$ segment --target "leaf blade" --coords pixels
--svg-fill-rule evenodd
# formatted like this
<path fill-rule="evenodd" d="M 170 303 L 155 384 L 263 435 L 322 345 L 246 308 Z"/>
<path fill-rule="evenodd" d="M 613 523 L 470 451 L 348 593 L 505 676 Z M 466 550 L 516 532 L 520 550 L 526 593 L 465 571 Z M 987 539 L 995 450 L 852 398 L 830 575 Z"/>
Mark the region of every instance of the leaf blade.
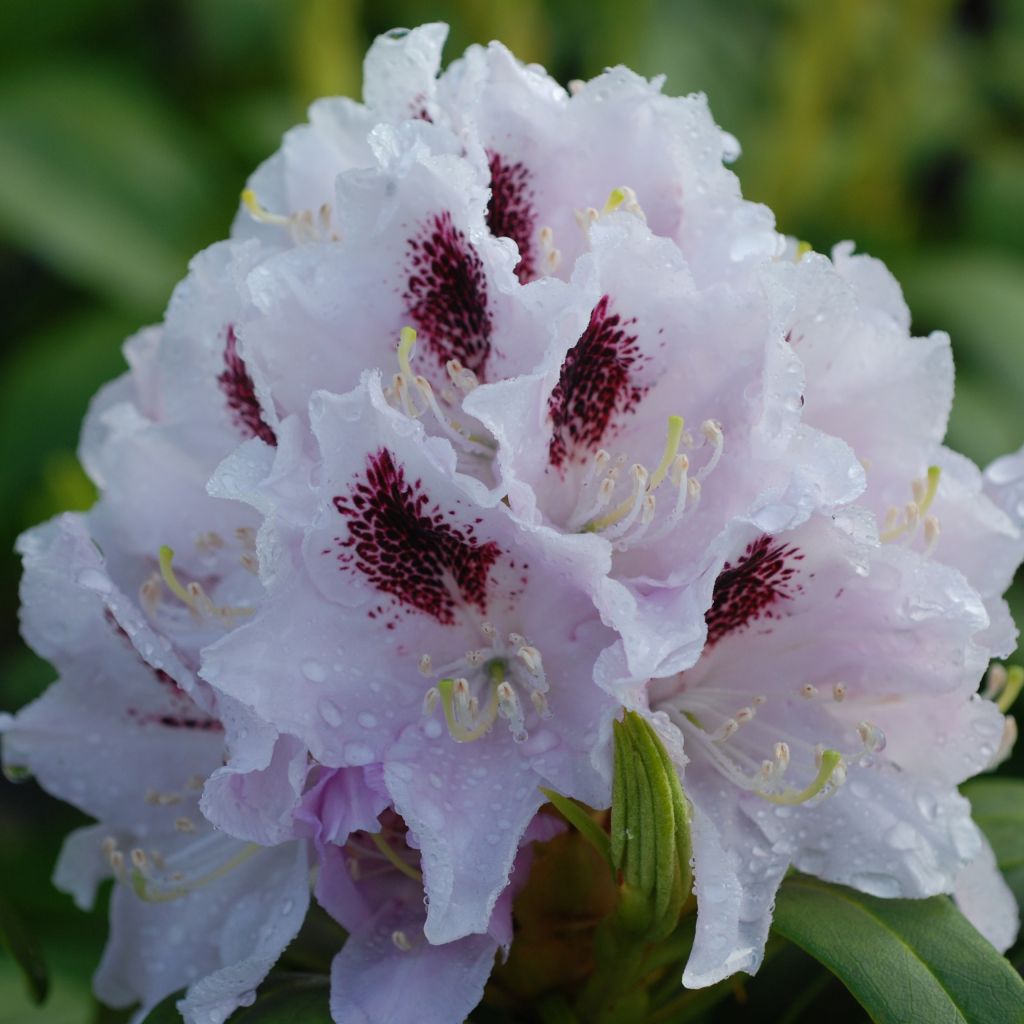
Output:
<path fill-rule="evenodd" d="M 777 932 L 819 960 L 841 980 L 877 1024 L 901 1024 L 914 1019 L 941 1024 L 998 1024 L 1019 1018 L 1024 1001 L 1024 981 L 943 896 L 924 900 L 885 900 L 804 876 L 793 876 L 780 887 L 773 926 Z"/>

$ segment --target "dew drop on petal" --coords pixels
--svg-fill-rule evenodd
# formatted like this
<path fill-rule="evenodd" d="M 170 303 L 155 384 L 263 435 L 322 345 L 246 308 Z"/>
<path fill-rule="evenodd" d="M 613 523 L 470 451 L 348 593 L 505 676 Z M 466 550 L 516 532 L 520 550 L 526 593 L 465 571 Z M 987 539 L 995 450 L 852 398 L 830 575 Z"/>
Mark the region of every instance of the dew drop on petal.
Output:
<path fill-rule="evenodd" d="M 340 726 L 343 720 L 343 716 L 341 711 L 335 703 L 327 698 L 324 698 L 319 701 L 317 706 L 321 717 L 327 725 L 333 728 Z"/>
<path fill-rule="evenodd" d="M 302 662 L 301 667 L 302 674 L 309 680 L 313 682 L 322 682 L 326 679 L 327 673 L 323 665 L 316 661 L 311 659 L 307 659 Z"/>
<path fill-rule="evenodd" d="M 347 763 L 352 766 L 361 766 L 371 763 L 374 759 L 374 754 L 372 749 L 365 744 L 356 742 L 346 743 L 344 750 L 344 756 Z"/>
<path fill-rule="evenodd" d="M 359 713 L 357 717 L 358 722 L 364 729 L 373 729 L 377 724 L 377 718 L 373 713 L 365 711 Z"/>
<path fill-rule="evenodd" d="M 93 568 L 88 568 L 79 572 L 76 578 L 78 585 L 88 590 L 101 594 L 105 594 L 110 592 L 112 588 L 109 578 L 102 572 Z"/>
<path fill-rule="evenodd" d="M 888 830 L 885 836 L 886 843 L 892 848 L 899 851 L 909 851 L 915 849 L 918 844 L 918 836 L 914 828 L 907 823 L 901 821 Z"/>

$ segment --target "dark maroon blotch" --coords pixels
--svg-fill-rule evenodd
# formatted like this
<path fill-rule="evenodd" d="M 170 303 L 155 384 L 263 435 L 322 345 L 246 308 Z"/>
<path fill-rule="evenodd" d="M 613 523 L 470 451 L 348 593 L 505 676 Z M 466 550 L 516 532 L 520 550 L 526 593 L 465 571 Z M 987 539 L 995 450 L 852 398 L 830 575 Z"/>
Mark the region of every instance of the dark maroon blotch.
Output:
<path fill-rule="evenodd" d="M 707 627 L 707 647 L 711 646 L 728 634 L 736 631 L 759 619 L 773 619 L 779 616 L 779 603 L 790 600 L 802 589 L 794 580 L 799 568 L 792 563 L 803 561 L 804 554 L 794 546 L 775 542 L 773 537 L 765 535 L 749 544 L 741 558 L 734 564 L 727 562 L 714 583 L 712 605 L 705 616 Z"/>
<path fill-rule="evenodd" d="M 535 197 L 530 184 L 531 173 L 522 162 L 507 162 L 499 153 L 488 151 L 491 195 L 487 206 L 487 222 L 492 235 L 511 238 L 519 248 L 520 260 L 514 270 L 523 285 L 536 277 L 533 243 L 537 219 L 534 203 Z"/>
<path fill-rule="evenodd" d="M 488 303 L 487 283 L 483 263 L 464 232 L 454 224 L 450 213 L 446 211 L 430 218 L 419 234 L 408 241 L 407 280 L 405 298 L 409 315 L 423 342 L 442 370 L 449 360 L 455 359 L 482 379 L 491 350 L 493 322 Z"/>
<path fill-rule="evenodd" d="M 631 411 L 648 390 L 636 382 L 635 373 L 646 361 L 637 343 L 637 336 L 628 330 L 635 320 L 623 320 L 619 314 L 610 311 L 610 298 L 605 294 L 593 309 L 587 328 L 567 354 L 561 368 L 559 379 L 549 399 L 548 410 L 552 425 L 549 447 L 549 463 L 560 468 L 571 456 L 575 448 L 581 447 L 588 453 L 599 446 L 609 432 L 614 416 Z"/>
<path fill-rule="evenodd" d="M 407 482 L 403 468 L 396 464 L 391 452 L 384 448 L 367 458 L 367 467 L 348 494 L 333 497 L 334 508 L 348 521 L 348 536 L 336 539 L 339 564 L 363 574 L 376 589 L 448 625 L 455 621 L 456 598 L 486 614 L 490 571 L 502 552 L 494 541 L 482 543 L 473 536 L 473 527 L 453 524 L 444 511 L 423 492 L 420 481 Z M 378 608 L 369 613 L 372 619 L 384 609 Z"/>
<path fill-rule="evenodd" d="M 229 325 L 226 332 L 226 339 L 223 357 L 225 368 L 217 378 L 220 386 L 225 395 L 236 426 L 248 436 L 258 437 L 270 446 L 277 446 L 277 440 L 273 429 L 265 422 L 252 378 L 237 350 L 237 340 L 233 325 Z"/>

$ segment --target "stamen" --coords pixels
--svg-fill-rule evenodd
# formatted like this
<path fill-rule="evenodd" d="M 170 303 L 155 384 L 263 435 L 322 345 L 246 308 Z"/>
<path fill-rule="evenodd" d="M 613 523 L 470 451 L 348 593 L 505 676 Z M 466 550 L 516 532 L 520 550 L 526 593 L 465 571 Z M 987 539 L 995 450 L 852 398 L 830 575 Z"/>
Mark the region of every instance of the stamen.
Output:
<path fill-rule="evenodd" d="M 555 273 L 560 266 L 562 256 L 561 252 L 554 244 L 554 235 L 551 227 L 545 226 L 539 231 L 539 242 L 542 253 L 542 261 L 548 273 Z"/>
<path fill-rule="evenodd" d="M 928 513 L 936 495 L 941 475 L 940 467 L 930 466 L 924 478 L 913 481 L 911 485 L 913 500 L 901 511 L 894 506 L 888 510 L 885 521 L 885 527 L 879 537 L 884 542 L 890 542 L 904 535 L 912 535 L 921 521 L 926 520 L 926 545 L 929 541 L 927 521 Z M 938 534 L 938 523 L 931 527 L 931 542 L 936 541 Z"/>
<path fill-rule="evenodd" d="M 454 739 L 460 742 L 474 742 L 487 734 L 496 719 L 499 708 L 499 700 L 496 687 L 491 687 L 491 698 L 488 706 L 485 710 L 481 720 L 474 728 L 468 728 L 459 721 L 455 713 L 453 692 L 456 680 L 448 678 L 440 680 L 436 688 L 441 701 L 448 730 Z"/>
<path fill-rule="evenodd" d="M 169 902 L 183 897 L 202 888 L 225 875 L 263 848 L 259 845 L 252 843 L 247 845 L 229 860 L 203 875 L 184 884 L 162 887 L 160 881 L 138 870 L 133 871 L 131 877 L 132 887 L 138 897 L 147 902 L 156 903 Z M 185 882 L 185 876 L 180 872 L 174 872 L 168 877 L 173 883 Z"/>
<path fill-rule="evenodd" d="M 720 425 L 715 420 L 706 420 L 702 425 L 702 432 L 707 441 L 713 446 L 713 452 L 707 463 L 701 469 L 698 474 L 698 479 L 704 480 L 713 472 L 721 459 L 724 448 L 724 436 Z"/>
<path fill-rule="evenodd" d="M 867 721 L 861 721 L 857 727 L 858 733 L 864 744 L 865 749 L 869 752 L 876 753 L 882 751 L 886 745 L 886 738 L 884 732 L 878 727 Z"/>
<path fill-rule="evenodd" d="M 435 687 L 431 687 L 426 692 L 423 702 L 423 717 L 430 717 L 434 714 L 441 697 L 439 690 Z"/>
<path fill-rule="evenodd" d="M 208 597 L 199 582 L 192 582 L 185 586 L 178 580 L 172 565 L 174 553 L 170 546 L 164 545 L 159 550 L 159 565 L 161 579 L 171 592 L 196 614 L 215 617 L 227 622 L 235 618 L 253 615 L 253 608 L 243 607 L 216 606 Z"/>
<path fill-rule="evenodd" d="M 367 833 L 374 845 L 385 858 L 398 870 L 404 875 L 415 881 L 422 883 L 422 876 L 421 872 L 401 858 L 384 836 L 383 832 Z"/>
<path fill-rule="evenodd" d="M 985 685 L 981 694 L 983 698 L 994 701 L 1003 690 L 1008 680 L 1008 672 L 1006 666 L 994 661 L 990 666 L 986 675 Z"/>
<path fill-rule="evenodd" d="M 245 189 L 241 194 L 241 199 L 250 215 L 258 222 L 288 229 L 295 241 L 318 241 L 328 239 L 336 242 L 339 236 L 330 230 L 331 206 L 326 203 L 321 205 L 315 219 L 312 210 L 303 210 L 291 215 L 284 215 L 271 212 L 262 206 L 252 189 Z"/>
<path fill-rule="evenodd" d="M 515 689 L 505 680 L 497 686 L 494 692 L 497 698 L 499 714 L 508 721 L 513 738 L 516 742 L 522 742 L 526 740 L 525 720 L 521 703 Z"/>
<path fill-rule="evenodd" d="M 1024 687 L 1024 669 L 1019 666 L 1013 666 L 1006 670 L 1006 677 L 1004 685 L 996 703 L 1000 711 L 1005 714 L 1009 711 Z"/>
<path fill-rule="evenodd" d="M 815 699 L 818 695 L 818 689 L 812 684 L 808 683 L 803 686 L 800 691 L 800 695 L 805 699 Z"/>
<path fill-rule="evenodd" d="M 403 930 L 394 930 L 391 935 L 391 941 L 395 947 L 404 952 L 410 951 L 412 946 Z"/>
<path fill-rule="evenodd" d="M 756 794 L 771 802 L 780 805 L 792 806 L 805 803 L 825 790 L 830 783 L 835 787 L 841 785 L 846 775 L 841 756 L 838 751 L 829 749 L 822 753 L 821 764 L 816 778 L 803 790 L 787 789 L 780 793 L 760 792 Z"/>
<path fill-rule="evenodd" d="M 491 439 L 472 436 L 454 419 L 446 414 L 438 402 L 432 386 L 426 378 L 413 372 L 411 361 L 418 333 L 409 325 L 400 330 L 400 339 L 396 354 L 400 372 L 394 376 L 391 391 L 405 414 L 411 418 L 419 418 L 428 410 L 446 437 L 464 451 L 489 458 L 493 457 L 495 446 Z M 446 370 L 451 380 L 460 391 L 467 393 L 477 385 L 476 375 L 455 360 L 449 360 L 446 364 Z M 414 399 L 417 393 L 423 402 L 423 408 L 419 407 Z"/>
<path fill-rule="evenodd" d="M 251 216 L 259 222 L 275 226 L 290 227 L 292 222 L 290 217 L 269 212 L 260 204 L 253 190 L 247 188 L 241 192 L 241 199 Z"/>
<path fill-rule="evenodd" d="M 833 685 L 832 691 L 833 699 L 838 703 L 844 700 L 846 695 L 847 689 L 845 684 L 841 682 L 838 682 Z"/>

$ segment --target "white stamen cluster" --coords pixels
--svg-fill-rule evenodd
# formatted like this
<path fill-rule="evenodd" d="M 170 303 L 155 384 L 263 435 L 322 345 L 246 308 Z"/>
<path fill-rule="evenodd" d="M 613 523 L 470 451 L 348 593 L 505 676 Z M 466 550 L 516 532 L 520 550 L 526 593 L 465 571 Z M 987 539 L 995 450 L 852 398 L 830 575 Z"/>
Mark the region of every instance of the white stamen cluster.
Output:
<path fill-rule="evenodd" d="M 527 711 L 521 698 L 525 695 L 539 718 L 548 718 L 551 714 L 546 695 L 549 688 L 540 651 L 519 633 L 510 632 L 504 639 L 493 624 L 484 621 L 479 628 L 490 646 L 468 651 L 465 655 L 439 668 L 434 666 L 430 655 L 424 654 L 419 661 L 420 672 L 430 678 L 442 677 L 438 683 L 427 690 L 424 699 L 424 715 L 431 718 L 441 705 L 450 734 L 458 741 L 470 742 L 485 736 L 499 716 L 505 719 L 515 740 L 520 743 L 527 739 L 526 721 Z"/>
<path fill-rule="evenodd" d="M 705 420 L 701 427 L 702 440 L 697 442 L 687 430 L 682 417 L 674 416 L 669 418 L 666 444 L 661 460 L 652 472 L 640 463 L 631 465 L 629 494 L 609 510 L 620 487 L 625 457 L 620 455 L 613 458 L 605 449 L 599 449 L 589 461 L 580 483 L 575 506 L 567 524 L 570 530 L 597 532 L 613 543 L 618 550 L 625 550 L 641 543 L 650 544 L 662 540 L 674 530 L 688 512 L 691 516 L 700 502 L 703 484 L 719 464 L 724 448 L 724 433 L 717 421 Z M 666 482 L 676 493 L 670 511 L 654 526 L 658 506 L 655 492 Z M 709 446 L 712 452 L 696 474 L 690 475 L 690 456 L 679 450 L 684 446 L 692 451 Z"/>

